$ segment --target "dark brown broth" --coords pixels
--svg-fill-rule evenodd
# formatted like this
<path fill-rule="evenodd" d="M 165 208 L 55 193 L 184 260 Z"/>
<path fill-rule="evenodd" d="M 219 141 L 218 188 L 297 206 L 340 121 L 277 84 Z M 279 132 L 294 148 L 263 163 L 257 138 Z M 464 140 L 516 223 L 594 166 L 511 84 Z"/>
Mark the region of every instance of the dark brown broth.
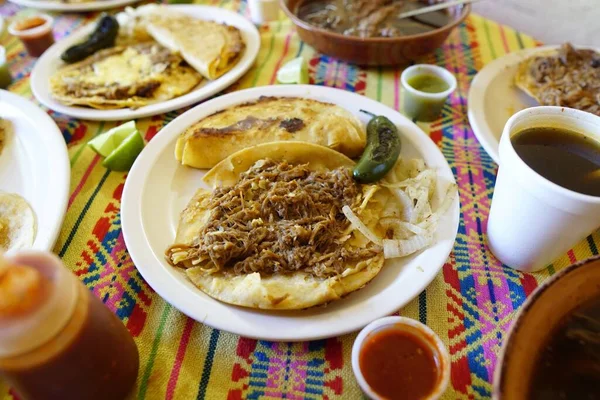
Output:
<path fill-rule="evenodd" d="M 600 143 L 579 133 L 560 128 L 530 128 L 517 133 L 511 139 L 514 149 L 522 160 L 535 171 L 547 179 L 565 188 L 581 193 L 600 197 Z"/>
<path fill-rule="evenodd" d="M 548 343 L 544 346 L 541 354 L 536 362 L 533 378 L 530 385 L 528 398 L 534 400 L 562 400 L 566 399 L 587 400 L 600 399 L 600 296 L 569 314 L 552 334 Z"/>
<path fill-rule="evenodd" d="M 446 9 L 432 12 L 409 18 L 399 19 L 395 17 L 401 13 L 417 9 L 430 5 L 430 1 L 386 0 L 305 0 L 300 3 L 296 13 L 299 18 L 317 27 L 350 36 L 369 37 L 393 37 L 419 34 L 431 31 L 448 24 L 451 18 Z"/>

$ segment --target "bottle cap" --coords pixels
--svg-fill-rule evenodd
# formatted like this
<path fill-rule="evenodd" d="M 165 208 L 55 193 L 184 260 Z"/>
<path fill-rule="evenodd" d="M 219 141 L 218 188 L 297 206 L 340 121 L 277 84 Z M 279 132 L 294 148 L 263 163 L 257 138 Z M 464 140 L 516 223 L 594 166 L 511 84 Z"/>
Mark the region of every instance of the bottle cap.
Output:
<path fill-rule="evenodd" d="M 54 337 L 66 324 L 73 313 L 77 297 L 77 279 L 65 268 L 57 257 L 49 253 L 28 251 L 0 260 L 0 357 L 7 357 L 25 353 L 45 343 Z"/>

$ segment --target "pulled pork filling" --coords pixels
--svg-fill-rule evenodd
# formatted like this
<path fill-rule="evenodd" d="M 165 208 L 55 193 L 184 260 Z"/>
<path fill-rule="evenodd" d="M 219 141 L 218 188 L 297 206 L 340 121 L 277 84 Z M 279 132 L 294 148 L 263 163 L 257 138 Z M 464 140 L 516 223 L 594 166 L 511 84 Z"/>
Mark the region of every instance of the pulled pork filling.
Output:
<path fill-rule="evenodd" d="M 266 159 L 258 162 L 244 174 L 235 186 L 216 189 L 204 205 L 210 210 L 210 218 L 197 237 L 197 242 L 190 246 L 176 244 L 167 250 L 167 258 L 172 262 L 175 255 L 179 266 L 189 267 L 196 265 L 211 264 L 207 272 L 222 271 L 238 275 L 258 272 L 262 274 L 287 273 L 298 271 L 306 272 L 318 277 L 330 277 L 342 273 L 350 263 L 368 259 L 382 251 L 378 246 L 354 247 L 344 244 L 343 234 L 350 224 L 342 212 L 342 206 L 356 207 L 360 202 L 362 194 L 359 186 L 353 179 L 349 168 L 341 168 L 325 172 L 310 171 L 307 164 L 291 165 L 285 162 L 279 163 Z"/>
<path fill-rule="evenodd" d="M 567 43 L 562 45 L 556 56 L 536 57 L 532 63 L 529 71 L 536 85 L 535 92 L 537 98 L 542 105 L 562 106 L 581 110 L 600 115 L 600 55 L 592 50 L 577 50 Z"/>

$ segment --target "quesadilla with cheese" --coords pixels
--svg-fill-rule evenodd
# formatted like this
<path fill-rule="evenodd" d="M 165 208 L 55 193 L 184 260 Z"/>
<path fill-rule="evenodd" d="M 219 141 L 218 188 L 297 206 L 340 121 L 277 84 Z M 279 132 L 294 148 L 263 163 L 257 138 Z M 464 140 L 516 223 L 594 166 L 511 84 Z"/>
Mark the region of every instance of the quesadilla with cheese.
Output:
<path fill-rule="evenodd" d="M 100 109 L 123 108 L 127 107 L 136 108 L 149 104 L 174 98 L 192 90 L 202 79 L 199 73 L 187 65 L 183 59 L 157 43 L 148 42 L 135 45 L 111 48 L 100 51 L 80 62 L 62 68 L 51 77 L 50 88 L 53 97 L 67 105 L 84 105 Z"/>
<path fill-rule="evenodd" d="M 362 287 L 377 275 L 384 263 L 382 248 L 366 239 L 344 216 L 342 208 L 348 206 L 361 215 L 364 223 L 374 229 L 382 203 L 376 201 L 377 185 L 359 185 L 352 178 L 353 161 L 342 154 L 322 146 L 298 142 L 278 142 L 260 145 L 235 153 L 209 171 L 204 180 L 214 191 L 200 189 L 181 215 L 175 244 L 167 250 L 166 257 L 172 265 L 183 268 L 189 279 L 205 293 L 221 301 L 242 306 L 265 309 L 302 309 L 335 300 Z"/>
<path fill-rule="evenodd" d="M 278 141 L 302 141 L 325 146 L 338 151 L 349 157 L 358 157 L 362 152 L 366 143 L 366 134 L 359 119 L 351 113 L 339 106 L 310 99 L 292 98 L 261 97 L 257 101 L 235 106 L 204 118 L 187 129 L 178 139 L 176 147 L 176 159 L 185 165 L 197 168 L 210 168 L 237 151 L 263 143 Z"/>
<path fill-rule="evenodd" d="M 207 21 L 172 12 L 163 14 L 155 11 L 150 17 L 146 27 L 149 34 L 158 42 L 172 51 L 178 53 L 193 67 L 207 79 L 214 80 L 232 68 L 242 55 L 245 46 L 238 29 L 234 27 L 212 21 Z"/>

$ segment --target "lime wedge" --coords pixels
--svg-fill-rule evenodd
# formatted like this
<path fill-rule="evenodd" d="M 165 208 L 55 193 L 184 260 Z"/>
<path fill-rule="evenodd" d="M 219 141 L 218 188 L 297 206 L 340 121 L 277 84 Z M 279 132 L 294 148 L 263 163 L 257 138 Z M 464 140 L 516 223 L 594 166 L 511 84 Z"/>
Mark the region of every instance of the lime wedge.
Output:
<path fill-rule="evenodd" d="M 124 140 L 134 132 L 136 131 L 136 126 L 135 121 L 131 121 L 113 128 L 106 132 L 97 136 L 88 142 L 89 146 L 95 151 L 102 156 L 105 157 L 115 150 L 121 143 Z"/>
<path fill-rule="evenodd" d="M 112 151 L 103 161 L 102 165 L 111 170 L 116 171 L 126 171 L 130 169 L 138 155 L 140 154 L 144 147 L 144 140 L 140 133 L 136 130 L 119 144 L 117 148 Z"/>
<path fill-rule="evenodd" d="M 305 84 L 309 83 L 308 68 L 307 64 L 301 56 L 290 61 L 285 64 L 278 70 L 277 75 L 277 79 L 279 83 L 288 84 Z"/>

